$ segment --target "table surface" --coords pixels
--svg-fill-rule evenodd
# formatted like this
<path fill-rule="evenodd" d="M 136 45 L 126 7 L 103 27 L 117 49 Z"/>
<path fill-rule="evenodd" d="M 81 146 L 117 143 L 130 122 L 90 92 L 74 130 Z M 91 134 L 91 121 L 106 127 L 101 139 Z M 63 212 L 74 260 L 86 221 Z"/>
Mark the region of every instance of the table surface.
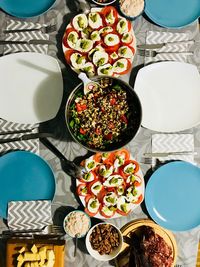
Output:
<path fill-rule="evenodd" d="M 69 21 L 78 13 L 79 8 L 85 4 L 84 0 L 81 1 L 81 5 L 77 0 L 57 0 L 53 8 L 43 15 L 36 18 L 28 19 L 30 21 L 48 24 L 54 22 L 57 26 L 57 33 L 50 33 L 50 39 L 55 41 L 55 45 L 49 45 L 48 54 L 56 58 L 61 66 L 64 82 L 64 95 L 62 104 L 59 112 L 56 118 L 40 125 L 42 131 L 45 129 L 54 133 L 57 138 L 50 139 L 55 146 L 70 160 L 80 161 L 81 157 L 85 157 L 88 152 L 72 140 L 65 126 L 64 117 L 64 110 L 67 97 L 74 87 L 81 83 L 77 76 L 65 62 L 62 50 L 61 42 L 64 30 Z M 49 162 L 54 171 L 57 185 L 56 192 L 52 207 L 54 215 L 53 219 L 55 223 L 60 223 L 65 215 L 71 210 L 80 206 L 78 200 L 72 192 L 73 183 L 72 179 L 68 176 L 62 167 L 59 159 L 40 143 L 40 155 Z M 174 233 L 178 247 L 178 253 L 177 266 L 182 267 L 192 267 L 196 266 L 196 261 L 200 227 L 198 227 L 190 231 Z M 93 259 L 87 252 L 83 238 L 78 244 L 78 249 L 76 258 L 73 257 L 74 246 L 74 242 L 71 238 L 66 238 L 65 262 L 65 266 L 85 267 L 90 266 L 98 267 L 103 266 L 111 266 L 113 263 L 105 262 L 100 262 Z M 145 42 L 146 31 L 150 30 L 180 32 L 188 32 L 191 39 L 200 40 L 198 21 L 182 29 L 178 29 L 171 30 L 162 28 L 148 21 L 144 16 L 139 16 L 133 23 L 135 33 L 138 44 Z M 140 131 L 133 141 L 129 143 L 127 147 L 135 158 L 140 161 L 144 152 L 151 151 L 151 136 L 154 132 L 141 127 Z M 134 219 L 148 217 L 143 206 L 136 208 L 129 216 L 108 220 L 112 223 L 119 227 Z M 137 71 L 143 66 L 144 58 L 136 55 L 134 59 L 132 73 L 121 78 L 133 85 Z M 197 66 L 200 72 L 200 43 L 196 42 L 192 47 L 195 56 L 188 58 L 188 62 Z M 200 126 L 188 130 L 187 133 L 193 133 L 195 140 L 195 150 L 200 153 Z M 6 19 L 12 18 L 0 10 L 0 28 L 5 27 Z M 0 266 L 4 267 L 4 261 L 5 257 L 3 249 L 0 249 Z M 0 219 L 0 231 L 6 228 L 5 222 Z M 141 165 L 144 175 L 151 166 Z M 198 155 L 196 161 L 199 166 L 200 158 Z M 97 220 L 93 219 L 94 224 Z"/>

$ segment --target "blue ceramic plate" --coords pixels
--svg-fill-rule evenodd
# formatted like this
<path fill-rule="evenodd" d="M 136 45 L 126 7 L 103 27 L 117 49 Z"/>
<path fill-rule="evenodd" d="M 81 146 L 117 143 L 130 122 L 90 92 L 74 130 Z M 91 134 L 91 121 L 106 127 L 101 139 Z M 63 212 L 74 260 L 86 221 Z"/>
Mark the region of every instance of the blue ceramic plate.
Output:
<path fill-rule="evenodd" d="M 198 0 L 146 0 L 145 11 L 146 14 L 152 21 L 161 26 L 169 28 L 178 28 L 183 27 L 195 21 L 200 15 L 200 1 Z"/>
<path fill-rule="evenodd" d="M 55 2 L 57 0 L 2 0 L 0 4 L 0 9 L 1 7 L 4 11 L 13 16 L 21 18 L 27 18 L 31 17 L 38 16 L 50 9 Z"/>
<path fill-rule="evenodd" d="M 147 184 L 145 194 L 145 201 L 146 207 L 150 215 L 154 221 L 165 228 L 169 229 L 173 231 L 185 231 L 193 228 L 200 225 L 200 210 L 199 206 L 200 200 L 200 168 L 197 167 L 187 162 L 181 161 L 175 161 L 170 163 L 169 163 L 162 166 L 154 172 Z"/>
<path fill-rule="evenodd" d="M 24 151 L 18 151 L 14 152 L 11 152 L 0 157 L 0 217 L 6 218 L 7 216 L 8 201 L 41 200 L 52 200 L 54 196 L 55 190 L 55 179 L 52 170 L 48 164 L 40 157 L 33 153 Z"/>

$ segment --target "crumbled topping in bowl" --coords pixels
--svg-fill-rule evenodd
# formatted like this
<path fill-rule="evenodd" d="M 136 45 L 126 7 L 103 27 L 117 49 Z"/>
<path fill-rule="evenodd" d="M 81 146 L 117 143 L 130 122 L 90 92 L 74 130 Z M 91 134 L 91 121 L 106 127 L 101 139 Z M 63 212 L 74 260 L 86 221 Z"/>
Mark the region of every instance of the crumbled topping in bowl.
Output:
<path fill-rule="evenodd" d="M 90 227 L 90 220 L 87 215 L 82 212 L 76 211 L 72 212 L 66 217 L 64 224 L 64 227 L 67 234 L 68 234 L 72 237 L 75 237 L 76 235 L 80 236 L 84 236 L 88 231 Z"/>
<path fill-rule="evenodd" d="M 120 0 L 120 7 L 122 12 L 126 15 L 131 17 L 135 17 L 141 14 L 144 8 L 144 0 Z"/>

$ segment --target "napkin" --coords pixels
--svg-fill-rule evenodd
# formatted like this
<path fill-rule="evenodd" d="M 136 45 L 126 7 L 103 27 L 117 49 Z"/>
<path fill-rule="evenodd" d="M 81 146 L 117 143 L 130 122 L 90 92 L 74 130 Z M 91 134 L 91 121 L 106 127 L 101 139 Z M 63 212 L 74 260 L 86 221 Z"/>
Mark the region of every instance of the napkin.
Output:
<path fill-rule="evenodd" d="M 24 150 L 29 151 L 34 153 L 39 154 L 39 139 L 34 139 L 30 140 L 20 141 L 10 143 L 0 144 L 0 153 L 6 152 L 14 150 Z M 30 132 L 33 133 L 37 133 L 38 131 L 38 125 L 36 124 L 21 124 L 5 121 L 7 120 L 0 119 L 0 133 L 5 132 L 10 132 L 23 130 L 34 129 Z M 12 134 L 0 135 L 0 139 L 15 138 L 20 136 L 23 135 L 18 133 L 16 134 Z M 28 132 L 26 133 L 22 133 L 24 134 L 28 134 Z"/>
<path fill-rule="evenodd" d="M 166 45 L 159 49 L 154 49 L 155 51 L 164 52 L 161 54 L 159 54 L 154 57 L 145 57 L 145 64 L 147 64 L 151 62 L 164 61 L 172 61 L 187 62 L 189 48 L 193 43 L 193 41 L 189 40 L 189 33 L 168 32 L 147 31 L 146 42 L 146 44 L 152 44 L 167 43 Z M 168 53 L 163 53 L 166 52 Z"/>
<path fill-rule="evenodd" d="M 32 44 L 8 44 L 4 46 L 4 51 L 3 53 L 4 55 L 12 53 L 21 52 L 36 52 L 40 53 L 47 54 L 48 50 L 48 44 L 36 44 L 38 45 Z M 49 34 L 43 33 L 42 31 L 38 30 L 36 31 L 15 32 L 5 34 L 5 40 L 20 41 L 24 41 L 32 39 L 41 39 L 48 40 L 49 38 Z M 29 22 L 25 21 L 19 21 L 11 19 L 7 21 L 7 25 L 6 29 L 8 30 L 27 29 L 39 29 L 42 25 L 38 23 Z"/>
<path fill-rule="evenodd" d="M 44 226 L 52 224 L 51 205 L 51 201 L 45 200 L 37 200 L 35 201 L 13 201 L 9 202 L 8 207 L 8 225 L 10 230 L 33 230 L 42 229 Z"/>
<path fill-rule="evenodd" d="M 193 134 L 153 134 L 152 137 L 152 153 L 159 152 L 157 153 L 164 152 L 173 152 L 190 151 L 194 151 L 194 138 Z M 180 160 L 187 161 L 193 163 L 194 163 L 194 154 L 187 154 L 183 155 L 172 155 L 165 157 L 158 157 L 158 158 L 161 162 L 169 160 Z"/>

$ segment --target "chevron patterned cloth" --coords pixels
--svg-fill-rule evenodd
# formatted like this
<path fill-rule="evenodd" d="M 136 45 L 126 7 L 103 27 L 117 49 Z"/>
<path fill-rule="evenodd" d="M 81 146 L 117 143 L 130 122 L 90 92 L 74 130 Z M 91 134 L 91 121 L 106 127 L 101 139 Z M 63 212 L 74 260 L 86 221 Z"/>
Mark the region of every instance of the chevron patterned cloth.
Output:
<path fill-rule="evenodd" d="M 36 52 L 44 54 L 47 54 L 48 50 L 48 44 L 36 44 L 38 45 L 32 44 L 8 44 L 4 46 L 4 55 L 12 53 L 21 52 Z M 42 39 L 46 40 L 50 39 L 48 34 L 41 33 L 43 32 L 39 30 L 36 31 L 31 31 L 6 33 L 5 40 L 20 41 L 24 41 L 32 39 Z M 13 19 L 7 21 L 7 30 L 31 29 L 38 29 L 42 26 L 40 25 L 42 24 L 24 21 L 11 20 Z"/>
<path fill-rule="evenodd" d="M 9 202 L 8 207 L 8 225 L 10 230 L 33 230 L 42 229 L 44 226 L 52 224 L 51 206 L 51 202 L 46 200 L 39 200 L 37 201 L 15 201 Z"/>
<path fill-rule="evenodd" d="M 192 151 L 194 151 L 194 138 L 193 134 L 153 134 L 152 137 L 152 153 L 171 152 Z M 162 163 L 162 161 L 171 160 L 182 160 L 194 163 L 194 155 L 192 154 L 189 154 L 185 155 L 172 155 L 165 157 L 160 157 L 158 158 Z"/>
<path fill-rule="evenodd" d="M 39 139 L 31 139 L 33 140 L 18 141 L 9 143 L 1 144 L 0 145 L 0 153 L 2 153 L 15 150 L 23 150 L 30 151 L 34 153 L 39 154 Z M 34 133 L 38 132 L 38 125 L 36 124 L 20 124 L 6 121 L 2 119 L 0 119 L 0 133 L 3 132 L 10 132 L 23 130 L 34 129 L 30 132 L 32 133 Z M 8 134 L 4 135 L 0 135 L 0 138 L 3 139 L 20 137 L 23 134 Z"/>
<path fill-rule="evenodd" d="M 195 42 L 190 40 L 189 39 L 189 34 L 187 33 L 180 33 L 164 32 L 148 31 L 147 33 L 146 40 L 146 44 L 154 44 L 167 43 L 166 45 L 159 49 L 153 49 L 156 51 L 161 53 L 162 54 L 158 54 L 154 57 L 145 57 L 145 64 L 147 64 L 151 62 L 164 61 L 172 61 L 187 62 L 187 60 L 189 53 L 188 53 L 190 46 Z"/>

